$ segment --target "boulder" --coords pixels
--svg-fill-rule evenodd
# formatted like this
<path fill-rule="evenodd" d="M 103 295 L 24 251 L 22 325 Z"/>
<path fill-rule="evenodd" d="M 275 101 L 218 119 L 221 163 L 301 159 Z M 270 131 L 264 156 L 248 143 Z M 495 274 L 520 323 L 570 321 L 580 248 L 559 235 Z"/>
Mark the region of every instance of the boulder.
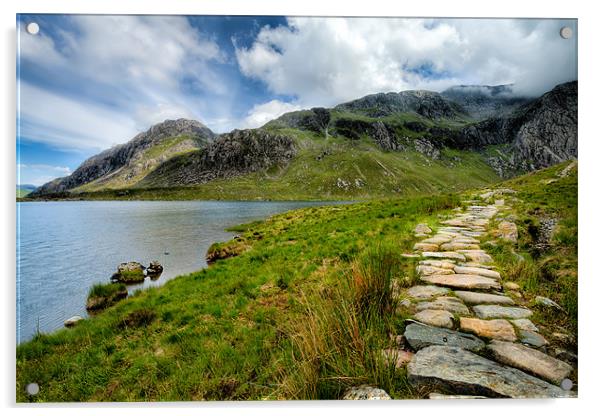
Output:
<path fill-rule="evenodd" d="M 433 310 L 427 309 L 419 312 L 414 315 L 414 319 L 420 322 L 428 325 L 446 328 L 452 329 L 454 325 L 453 314 L 447 311 L 443 310 Z"/>
<path fill-rule="evenodd" d="M 111 277 L 112 281 L 124 283 L 128 284 L 135 283 L 139 283 L 144 281 L 145 277 L 145 269 L 143 265 L 138 262 L 133 261 L 119 264 L 117 272 Z"/>
<path fill-rule="evenodd" d="M 371 386 L 367 385 L 362 385 L 353 387 L 352 387 L 345 392 L 342 398 L 344 400 L 391 400 L 391 397 L 383 390 L 376 387 Z"/>
<path fill-rule="evenodd" d="M 84 318 L 78 315 L 76 315 L 64 321 L 64 326 L 67 327 L 72 327 L 76 325 L 81 321 L 85 319 Z"/>
<path fill-rule="evenodd" d="M 560 311 L 564 311 L 564 310 L 559 304 L 552 300 L 546 297 L 540 296 L 536 296 L 535 301 L 535 305 L 551 308 L 556 309 Z"/>
<path fill-rule="evenodd" d="M 152 261 L 151 261 L 150 265 L 146 268 L 147 275 L 154 275 L 161 274 L 163 271 L 163 266 L 156 260 Z"/>
<path fill-rule="evenodd" d="M 500 318 L 516 319 L 527 318 L 532 315 L 532 311 L 525 308 L 504 306 L 492 305 L 477 305 L 473 307 L 473 310 L 479 318 L 485 319 Z"/>
<path fill-rule="evenodd" d="M 459 347 L 433 345 L 418 351 L 407 367 L 408 380 L 416 388 L 426 387 L 431 388 L 438 388 L 451 393 L 463 395 L 480 395 L 490 397 L 528 398 L 541 398 L 574 397 L 574 393 L 560 388 L 514 368 L 504 366 Z"/>
<path fill-rule="evenodd" d="M 475 336 L 447 329 L 434 327 L 415 323 L 412 323 L 406 327 L 404 334 L 405 339 L 414 350 L 419 350 L 434 345 L 452 346 L 473 351 L 479 351 L 485 346 L 484 342 Z"/>
<path fill-rule="evenodd" d="M 506 221 L 501 221 L 498 225 L 497 230 L 493 232 L 495 236 L 501 239 L 509 241 L 515 243 L 518 241 L 518 230 L 516 224 L 512 222 Z"/>
<path fill-rule="evenodd" d="M 513 305 L 514 301 L 510 298 L 506 296 L 491 294 L 487 293 L 464 291 L 455 291 L 455 295 L 459 298 L 466 303 L 471 304 L 500 304 Z"/>
<path fill-rule="evenodd" d="M 475 318 L 468 318 L 462 317 L 460 320 L 460 330 L 472 333 L 482 337 L 507 341 L 516 341 L 517 338 L 513 326 L 508 321 L 501 319 L 487 320 L 483 320 Z"/>
<path fill-rule="evenodd" d="M 489 344 L 488 349 L 496 360 L 503 363 L 530 373 L 556 384 L 560 384 L 563 379 L 567 378 L 572 371 L 572 366 L 564 362 L 549 356 L 540 351 L 519 344 L 494 340 Z"/>

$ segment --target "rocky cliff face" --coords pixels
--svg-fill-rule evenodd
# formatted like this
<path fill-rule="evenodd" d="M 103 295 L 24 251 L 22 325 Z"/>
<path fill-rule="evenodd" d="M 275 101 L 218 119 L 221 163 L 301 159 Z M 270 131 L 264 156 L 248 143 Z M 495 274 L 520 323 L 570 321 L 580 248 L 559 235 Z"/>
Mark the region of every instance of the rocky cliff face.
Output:
<path fill-rule="evenodd" d="M 177 120 L 169 120 L 155 125 L 145 132 L 139 134 L 127 143 L 116 146 L 86 160 L 69 176 L 57 179 L 38 188 L 32 196 L 64 192 L 77 187 L 116 173 L 132 162 L 140 160 L 140 156 L 147 150 L 162 143 L 167 139 L 179 136 L 186 136 L 186 143 L 179 142 L 179 150 L 183 151 L 202 147 L 216 136 L 211 130 L 198 121 L 182 119 Z M 132 170 L 136 171 L 136 165 Z"/>
<path fill-rule="evenodd" d="M 466 115 L 466 111 L 461 106 L 454 102 L 447 99 L 440 94 L 430 91 L 417 90 L 415 91 L 404 91 L 397 93 L 381 93 L 369 95 L 362 98 L 338 105 L 333 109 L 351 112 L 361 112 L 371 117 L 382 117 L 397 113 L 415 113 L 428 119 L 453 118 Z"/>
<path fill-rule="evenodd" d="M 232 177 L 269 168 L 275 165 L 286 165 L 297 153 L 293 139 L 285 135 L 273 134 L 263 130 L 256 130 L 235 130 L 230 133 L 221 135 L 214 141 L 201 150 L 172 158 L 153 171 L 140 183 L 141 187 L 160 186 L 158 187 L 200 184 L 219 178 L 225 178 Z"/>
<path fill-rule="evenodd" d="M 499 85 L 495 86 L 479 85 L 475 86 L 471 85 L 459 85 L 447 89 L 441 93 L 441 96 L 460 105 L 471 117 L 477 120 L 483 120 L 491 117 L 504 115 L 521 105 L 532 100 L 527 97 L 514 95 L 512 85 Z"/>

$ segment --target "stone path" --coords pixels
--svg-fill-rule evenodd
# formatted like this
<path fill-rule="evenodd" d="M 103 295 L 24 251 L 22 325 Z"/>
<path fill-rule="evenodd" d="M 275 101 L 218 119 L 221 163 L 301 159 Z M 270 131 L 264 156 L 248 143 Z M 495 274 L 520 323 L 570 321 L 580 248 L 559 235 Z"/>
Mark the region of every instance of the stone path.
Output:
<path fill-rule="evenodd" d="M 520 298 L 517 284 L 501 284 L 502 277 L 496 269 L 493 259 L 482 247 L 479 239 L 485 236 L 492 220 L 500 210 L 506 209 L 504 200 L 496 200 L 494 205 L 470 205 L 465 212 L 459 212 L 452 218 L 441 221 L 439 228 L 418 224 L 415 235 L 423 239 L 414 245 L 415 254 L 420 255 L 417 271 L 421 284 L 411 288 L 401 295 L 408 311 L 414 314 L 403 335 L 406 349 L 407 373 L 410 383 L 416 387 L 427 386 L 438 391 L 431 394 L 433 398 L 456 397 L 510 397 L 514 398 L 575 397 L 567 380 L 573 369 L 571 364 L 548 355 L 544 348 L 548 343 L 531 320 L 532 311 L 516 302 L 513 298 Z M 501 220 L 491 235 L 516 243 L 518 234 L 516 224 Z M 512 192 L 507 191 L 483 195 L 488 198 Z"/>

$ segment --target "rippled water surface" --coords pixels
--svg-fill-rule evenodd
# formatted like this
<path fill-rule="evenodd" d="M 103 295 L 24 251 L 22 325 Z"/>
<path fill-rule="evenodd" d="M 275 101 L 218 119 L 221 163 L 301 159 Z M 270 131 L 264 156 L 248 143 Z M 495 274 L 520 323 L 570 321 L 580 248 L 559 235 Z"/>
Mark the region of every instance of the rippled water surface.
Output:
<path fill-rule="evenodd" d="M 146 280 L 142 285 L 130 286 L 130 290 L 152 285 L 158 285 L 175 276 L 192 272 L 206 266 L 205 253 L 213 242 L 227 240 L 234 235 L 224 230 L 230 226 L 268 217 L 273 214 L 301 207 L 325 204 L 308 202 L 229 202 L 207 201 L 69 201 L 65 202 L 34 202 L 18 203 L 17 256 L 17 343 L 29 339 L 38 331 L 49 332 L 62 327 L 64 320 L 74 315 L 86 316 L 85 303 L 88 290 L 96 282 L 107 282 L 119 263 L 134 260 L 146 265 L 152 260 L 159 260 L 164 267 L 164 272 L 157 281 Z"/>

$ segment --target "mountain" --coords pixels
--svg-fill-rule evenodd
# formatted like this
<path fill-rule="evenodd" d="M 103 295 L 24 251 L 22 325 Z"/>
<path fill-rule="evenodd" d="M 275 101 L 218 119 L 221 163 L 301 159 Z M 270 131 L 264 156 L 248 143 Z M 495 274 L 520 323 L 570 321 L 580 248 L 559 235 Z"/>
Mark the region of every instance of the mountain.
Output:
<path fill-rule="evenodd" d="M 440 93 L 425 91 L 409 91 L 374 94 L 329 108 L 315 108 L 287 113 L 257 129 L 239 130 L 217 136 L 200 123 L 188 120 L 166 121 L 137 136 L 129 142 L 106 151 L 86 161 L 71 175 L 44 185 L 33 196 L 64 196 L 111 198 L 118 197 L 160 199 L 339 199 L 384 197 L 456 190 L 488 184 L 527 171 L 547 166 L 577 157 L 577 81 L 560 85 L 541 97 L 531 98 L 514 96 L 511 86 L 457 86 Z"/>
<path fill-rule="evenodd" d="M 442 92 L 441 96 L 460 105 L 472 118 L 479 120 L 508 113 L 517 107 L 530 101 L 528 97 L 517 95 L 513 93 L 513 87 L 511 84 L 494 86 L 482 85 L 462 85 L 450 87 Z"/>
<path fill-rule="evenodd" d="M 157 166 L 174 156 L 198 149 L 214 139 L 215 135 L 211 130 L 198 121 L 182 119 L 166 121 L 153 126 L 145 132 L 139 134 L 127 143 L 115 146 L 96 155 L 86 160 L 69 176 L 57 179 L 41 187 L 31 196 L 63 192 L 84 186 L 83 190 L 91 190 L 107 188 L 121 188 L 133 185 Z"/>
<path fill-rule="evenodd" d="M 32 192 L 36 190 L 38 188 L 34 185 L 28 184 L 22 184 L 20 185 L 16 185 L 16 191 L 17 197 L 24 197 L 28 195 Z"/>

